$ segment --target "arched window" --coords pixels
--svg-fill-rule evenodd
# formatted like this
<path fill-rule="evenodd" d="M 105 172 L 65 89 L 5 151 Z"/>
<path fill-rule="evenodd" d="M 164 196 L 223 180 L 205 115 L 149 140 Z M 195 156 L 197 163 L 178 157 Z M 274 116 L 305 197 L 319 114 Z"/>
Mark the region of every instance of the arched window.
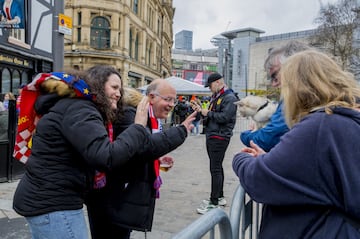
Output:
<path fill-rule="evenodd" d="M 4 70 L 3 68 L 2 75 L 2 79 L 1 92 L 3 93 L 10 92 L 11 88 L 10 90 L 11 80 L 11 76 L 10 72 L 6 67 Z"/>
<path fill-rule="evenodd" d="M 20 74 L 18 70 L 14 70 L 13 72 L 12 83 L 12 93 L 16 94 L 18 93 L 17 90 L 20 84 Z"/>
<path fill-rule="evenodd" d="M 90 40 L 91 47 L 99 49 L 106 49 L 110 48 L 110 26 L 109 22 L 106 18 L 102 17 L 96 17 L 92 20 L 91 25 L 91 42 Z"/>

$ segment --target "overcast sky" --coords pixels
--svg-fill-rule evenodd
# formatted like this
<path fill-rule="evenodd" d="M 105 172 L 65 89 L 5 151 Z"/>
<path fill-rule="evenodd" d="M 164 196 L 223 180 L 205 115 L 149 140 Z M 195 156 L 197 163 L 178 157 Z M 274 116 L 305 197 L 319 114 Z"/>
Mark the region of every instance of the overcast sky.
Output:
<path fill-rule="evenodd" d="M 259 29 L 266 32 L 260 36 L 271 35 L 312 29 L 316 27 L 313 22 L 317 16 L 320 8 L 320 1 L 324 4 L 337 2 L 337 0 L 173 0 L 173 6 L 176 8 L 175 12 L 173 30 L 174 35 L 183 30 L 188 30 L 193 31 L 193 50 L 200 48 L 204 49 L 215 48 L 210 42 L 211 38 L 223 32 L 237 29 L 250 27 Z"/>

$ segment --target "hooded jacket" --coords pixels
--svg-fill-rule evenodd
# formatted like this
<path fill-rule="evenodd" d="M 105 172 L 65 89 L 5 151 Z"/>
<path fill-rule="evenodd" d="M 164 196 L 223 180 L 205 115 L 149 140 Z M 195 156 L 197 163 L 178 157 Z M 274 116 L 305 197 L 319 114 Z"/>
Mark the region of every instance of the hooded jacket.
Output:
<path fill-rule="evenodd" d="M 358 144 L 360 140 L 360 112 L 352 109 L 338 107 L 333 109 L 333 114 L 327 114 L 321 110 L 310 114 L 305 117 L 283 136 L 278 144 L 267 153 L 255 158 L 246 153 L 240 153 L 234 156 L 233 168 L 246 192 L 256 201 L 264 204 L 264 208 L 260 230 L 260 238 L 289 238 L 293 239 L 320 238 L 332 239 L 339 238 L 360 238 L 360 233 L 350 222 L 347 218 L 351 218 L 360 221 L 360 182 L 359 178 L 360 166 L 360 152 Z"/>
<path fill-rule="evenodd" d="M 37 124 L 36 131 L 32 139 L 32 152 L 26 165 L 26 170 L 15 192 L 13 203 L 14 210 L 22 216 L 34 216 L 56 211 L 81 209 L 83 205 L 85 195 L 93 185 L 93 181 L 95 169 L 107 172 L 120 168 L 137 153 L 149 146 L 149 134 L 143 126 L 135 124 L 131 125 L 115 141 L 111 143 L 101 115 L 96 106 L 92 101 L 80 98 L 62 98 L 55 94 L 39 96 L 37 104 L 37 111 L 44 114 Z"/>

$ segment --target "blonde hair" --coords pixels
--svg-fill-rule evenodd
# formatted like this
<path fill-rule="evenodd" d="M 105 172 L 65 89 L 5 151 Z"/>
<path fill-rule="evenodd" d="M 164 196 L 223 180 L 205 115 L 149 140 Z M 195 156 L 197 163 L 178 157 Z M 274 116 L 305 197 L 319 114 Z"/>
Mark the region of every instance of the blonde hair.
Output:
<path fill-rule="evenodd" d="M 348 72 L 343 71 L 339 65 L 328 56 L 323 53 L 313 50 L 309 50 L 297 53 L 290 57 L 283 65 L 280 71 L 280 75 L 282 82 L 281 89 L 281 93 L 284 100 L 284 113 L 286 122 L 290 128 L 311 112 L 320 108 L 324 108 L 326 113 L 331 114 L 332 112 L 331 108 L 337 106 L 352 108 L 358 107 L 357 100 L 360 100 L 360 89 L 358 84 L 355 80 L 353 75 Z"/>
<path fill-rule="evenodd" d="M 10 101 L 11 100 L 16 100 L 16 98 L 12 92 L 8 92 L 4 95 L 8 95 Z"/>

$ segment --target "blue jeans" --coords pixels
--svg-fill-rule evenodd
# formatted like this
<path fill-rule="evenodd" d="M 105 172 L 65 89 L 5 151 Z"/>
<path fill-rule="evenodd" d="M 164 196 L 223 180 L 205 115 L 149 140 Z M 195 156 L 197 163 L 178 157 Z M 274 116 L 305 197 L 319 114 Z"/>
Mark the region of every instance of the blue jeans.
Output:
<path fill-rule="evenodd" d="M 26 219 L 29 224 L 30 230 L 32 235 L 32 239 L 88 239 L 89 237 L 88 230 L 85 219 L 83 209 L 74 210 L 58 211 L 31 217 L 26 217 Z"/>
<path fill-rule="evenodd" d="M 198 121 L 193 121 L 192 123 L 194 126 L 193 130 L 192 128 L 192 133 L 195 134 L 199 134 L 200 133 L 199 130 L 200 120 Z"/>

